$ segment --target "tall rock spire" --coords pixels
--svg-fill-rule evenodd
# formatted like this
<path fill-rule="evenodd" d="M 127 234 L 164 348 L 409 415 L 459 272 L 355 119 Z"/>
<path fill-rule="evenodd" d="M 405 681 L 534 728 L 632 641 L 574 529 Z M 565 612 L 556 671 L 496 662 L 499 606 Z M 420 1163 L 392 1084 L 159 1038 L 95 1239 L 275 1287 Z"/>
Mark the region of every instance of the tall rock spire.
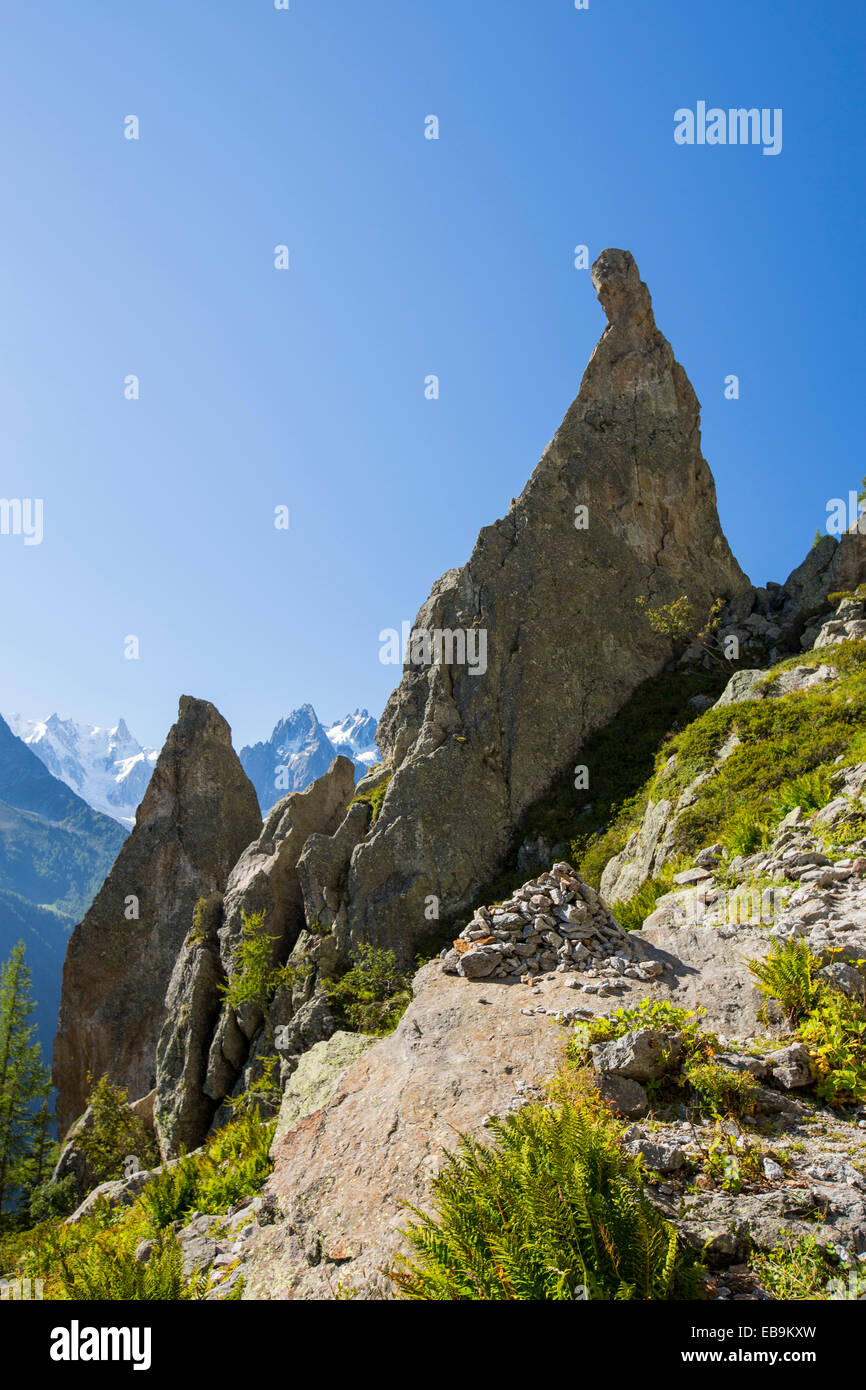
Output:
<path fill-rule="evenodd" d="M 702 619 L 715 599 L 739 592 L 748 584 L 720 530 L 713 478 L 701 452 L 698 401 L 685 373 L 655 323 L 651 298 L 628 251 L 606 250 L 592 267 L 593 282 L 609 322 L 585 371 L 579 394 L 508 516 L 481 531 L 469 562 L 439 579 L 418 615 L 414 630 L 429 633 L 462 631 L 477 653 L 486 641 L 486 666 L 431 661 L 421 641 L 383 715 L 376 737 L 393 774 L 377 821 L 353 854 L 344 899 L 345 943 L 368 937 L 410 956 L 413 942 L 430 930 L 429 905 L 434 899 L 443 918 L 463 910 L 502 863 L 522 813 L 571 765 L 587 736 L 609 720 L 645 678 L 658 672 L 671 655 L 671 645 L 642 622 L 635 599 L 667 604 L 685 593 Z"/>
<path fill-rule="evenodd" d="M 224 890 L 230 871 L 244 849 L 261 831 L 261 818 L 255 792 L 232 747 L 230 726 L 207 701 L 181 697 L 178 720 L 169 733 L 136 817 L 136 824 L 88 913 L 72 934 L 65 963 L 58 1032 L 54 1049 L 53 1076 L 58 1092 L 57 1113 L 61 1136 L 85 1107 L 89 1072 L 95 1080 L 104 1074 L 137 1098 L 154 1087 L 156 1043 L 165 1017 L 164 999 L 175 961 L 192 924 L 197 900 Z"/>

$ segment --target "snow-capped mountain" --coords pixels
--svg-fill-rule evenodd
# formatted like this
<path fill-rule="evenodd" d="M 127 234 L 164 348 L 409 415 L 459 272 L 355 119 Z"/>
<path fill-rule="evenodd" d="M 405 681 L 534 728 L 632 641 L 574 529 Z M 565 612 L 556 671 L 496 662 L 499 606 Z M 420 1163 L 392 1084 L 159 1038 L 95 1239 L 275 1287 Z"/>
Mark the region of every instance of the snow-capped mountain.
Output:
<path fill-rule="evenodd" d="M 94 809 L 107 815 L 129 828 L 134 824 L 135 813 L 150 779 L 159 752 L 142 746 L 131 733 L 123 719 L 111 728 L 76 723 L 53 714 L 46 720 L 28 720 L 14 713 L 6 719 L 14 733 L 36 754 L 52 774 L 66 784 Z"/>
<path fill-rule="evenodd" d="M 336 750 L 353 759 L 359 769 L 367 771 L 381 760 L 375 741 L 377 722 L 365 709 L 356 709 L 353 714 L 348 715 L 327 729 L 327 737 Z"/>
<path fill-rule="evenodd" d="M 306 704 L 278 722 L 269 740 L 242 749 L 239 756 L 245 771 L 255 787 L 263 815 L 278 801 L 291 792 L 303 790 L 314 780 L 325 773 L 336 755 L 341 754 L 352 759 L 361 776 L 381 759 L 375 745 L 376 720 L 365 710 L 358 710 L 326 728 L 319 720 L 312 705 Z"/>
<path fill-rule="evenodd" d="M 17 941 L 24 940 L 27 964 L 32 973 L 36 1003 L 34 1018 L 44 1055 L 50 1059 L 59 1006 L 62 970 L 68 939 L 76 922 L 82 918 L 123 846 L 127 831 L 115 818 L 96 812 L 63 781 L 52 774 L 37 754 L 15 735 L 0 716 L 0 962 L 5 961 Z"/>

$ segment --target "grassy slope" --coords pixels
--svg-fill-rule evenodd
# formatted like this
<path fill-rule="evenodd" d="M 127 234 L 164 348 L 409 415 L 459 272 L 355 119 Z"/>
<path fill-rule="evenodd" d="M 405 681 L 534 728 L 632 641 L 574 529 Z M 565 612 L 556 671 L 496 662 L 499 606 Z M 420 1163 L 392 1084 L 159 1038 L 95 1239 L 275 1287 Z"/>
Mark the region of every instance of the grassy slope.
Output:
<path fill-rule="evenodd" d="M 500 900 L 528 877 L 516 864 L 516 846 L 528 835 L 541 834 L 577 865 L 586 880 L 598 888 L 602 869 L 639 827 L 648 802 L 675 799 L 697 775 L 713 766 L 715 755 L 733 731 L 743 743 L 697 793 L 694 804 L 679 817 L 674 854 L 693 854 L 710 842 L 724 839 L 735 821 L 751 816 L 760 822 L 772 817 L 775 802 L 786 785 L 804 774 L 831 772 L 838 757 L 846 764 L 866 760 L 866 643 L 854 642 L 789 658 L 767 671 L 767 679 L 792 666 L 831 664 L 841 672 L 838 680 L 830 685 L 776 699 L 751 700 L 701 713 L 688 702 L 696 693 L 717 699 L 735 667 L 717 672 L 667 672 L 644 683 L 614 719 L 587 742 L 575 761 L 589 769 L 589 788 L 578 792 L 566 778 L 528 812 L 520 829 L 512 857 L 502 874 L 479 895 L 478 904 Z M 675 754 L 676 762 L 667 774 L 664 769 Z"/>

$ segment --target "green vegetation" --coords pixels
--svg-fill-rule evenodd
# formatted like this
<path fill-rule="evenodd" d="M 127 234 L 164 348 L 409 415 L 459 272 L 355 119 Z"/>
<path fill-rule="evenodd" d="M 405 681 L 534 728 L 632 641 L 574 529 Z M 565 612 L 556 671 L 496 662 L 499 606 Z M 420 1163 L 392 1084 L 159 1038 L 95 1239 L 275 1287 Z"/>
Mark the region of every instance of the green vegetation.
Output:
<path fill-rule="evenodd" d="M 614 719 L 584 745 L 576 759 L 591 769 L 591 788 L 576 791 L 566 778 L 527 814 L 516 841 L 539 833 L 569 857 L 587 882 L 598 888 L 602 869 L 639 827 L 648 803 L 675 799 L 702 773 L 714 773 L 694 790 L 694 802 L 677 817 L 671 855 L 691 858 L 706 844 L 720 840 L 731 855 L 752 853 L 767 844 L 771 827 L 797 804 L 807 813 L 825 804 L 833 796 L 830 778 L 840 757 L 849 765 L 866 759 L 866 643 L 850 642 L 833 648 L 833 663 L 840 672 L 838 681 L 773 699 L 749 700 L 700 713 L 689 702 L 696 693 L 716 698 L 736 666 L 733 662 L 709 673 L 667 672 L 644 683 Z M 632 906 L 617 904 L 616 913 L 625 926 L 639 925 L 666 886 L 666 869 Z M 479 904 L 507 896 L 525 877 L 513 864 L 478 896 Z M 767 679 L 794 665 L 818 665 L 824 653 L 803 653 L 773 667 Z M 720 764 L 715 763 L 718 752 L 733 734 L 740 741 Z M 852 841 L 866 832 L 864 816 L 847 837 Z M 846 830 L 842 825 L 833 831 L 836 841 L 845 842 Z"/>
<path fill-rule="evenodd" d="M 581 794 L 593 806 L 584 831 L 578 814 L 572 821 L 571 846 L 575 866 L 597 887 L 603 867 L 639 827 L 648 803 L 675 799 L 702 773 L 714 773 L 694 789 L 694 801 L 676 818 L 671 855 L 691 857 L 706 844 L 720 840 L 731 855 L 752 853 L 767 845 L 772 827 L 797 804 L 807 814 L 822 807 L 834 795 L 831 778 L 840 757 L 846 766 L 866 759 L 866 643 L 850 642 L 833 648 L 833 663 L 839 671 L 838 681 L 776 698 L 748 700 L 699 714 L 686 708 L 679 711 L 686 726 L 674 727 L 675 690 L 684 694 L 689 677 L 667 673 L 672 704 L 666 705 L 669 733 L 665 736 L 663 688 L 648 682 L 604 732 L 586 746 L 579 758 L 593 769 L 594 791 Z M 552 814 L 568 797 L 562 792 L 553 795 L 527 817 L 534 830 L 555 825 L 558 839 L 567 838 L 564 817 Z M 772 668 L 768 681 L 792 665 L 818 665 L 824 653 L 804 653 Z M 866 829 L 864 816 L 846 834 L 846 826 L 834 827 L 834 839 L 841 844 L 859 838 Z M 646 709 L 646 728 L 634 730 L 648 700 L 658 700 L 658 710 Z M 716 763 L 717 754 L 733 735 L 738 741 L 723 762 Z M 630 737 L 638 738 L 638 765 L 630 764 Z M 634 917 L 647 905 L 648 896 L 635 906 Z M 633 775 L 643 770 L 639 783 Z"/>
<path fill-rule="evenodd" d="M 564 777 L 526 815 L 515 837 L 512 855 L 505 869 L 479 893 L 475 906 L 505 900 L 527 878 L 516 862 L 518 847 L 527 836 L 543 836 L 563 858 L 570 859 L 588 883 L 597 888 L 606 861 L 623 849 L 629 836 L 639 824 L 647 801 L 648 779 L 652 779 L 660 747 L 670 753 L 670 739 L 701 715 L 689 701 L 696 695 L 718 698 L 734 665 L 725 671 L 699 672 L 665 672 L 642 683 L 629 701 L 604 727 L 587 739 L 575 757 L 575 762 L 589 767 L 591 784 L 588 789 L 575 789 L 573 776 Z"/>
<path fill-rule="evenodd" d="M 206 897 L 199 897 L 195 907 L 192 926 L 184 945 L 189 946 L 206 941 L 210 936 L 214 935 L 221 922 L 223 898 L 221 894 L 216 893 Z"/>
<path fill-rule="evenodd" d="M 199 1275 L 189 1280 L 184 1278 L 182 1248 L 173 1230 L 160 1231 L 154 1239 L 154 1249 L 145 1263 L 134 1259 L 140 1233 L 131 1225 L 111 1239 L 102 1233 L 73 1256 L 61 1257 L 58 1262 L 63 1299 L 73 1300 L 164 1301 L 183 1301 L 202 1297 L 208 1281 Z"/>
<path fill-rule="evenodd" d="M 189 1220 L 194 1210 L 217 1217 L 260 1190 L 272 1167 L 269 1152 L 275 1124 L 262 1122 L 252 1103 L 227 1125 L 210 1137 L 202 1152 L 185 1156 L 146 1185 L 132 1207 L 111 1207 L 103 1201 L 87 1216 L 68 1226 L 56 1214 L 24 1231 L 10 1232 L 0 1238 L 0 1267 L 6 1274 L 45 1281 L 45 1299 L 187 1300 L 203 1298 L 211 1283 L 197 1274 L 187 1281 L 182 1274 L 181 1248 L 171 1224 Z M 154 1241 L 154 1248 L 146 1263 L 135 1261 L 135 1251 L 143 1240 Z M 236 1284 L 229 1297 L 239 1297 L 242 1289 Z"/>
<path fill-rule="evenodd" d="M 866 760 L 866 642 L 849 642 L 833 647 L 832 662 L 839 672 L 838 680 L 776 698 L 747 700 L 701 712 L 690 703 L 697 694 L 716 700 L 739 663 L 717 664 L 711 672 L 668 671 L 643 683 L 615 717 L 582 745 L 574 760 L 590 769 L 590 787 L 575 790 L 571 776 L 561 779 L 526 815 L 516 835 L 507 868 L 478 894 L 476 906 L 505 899 L 527 876 L 516 865 L 516 851 L 525 838 L 542 835 L 560 857 L 569 858 L 587 882 L 597 888 L 605 865 L 639 828 L 647 805 L 664 799 L 672 802 L 703 773 L 713 773 L 693 789 L 693 802 L 677 816 L 670 857 L 691 860 L 707 843 L 721 842 L 731 856 L 750 854 L 766 846 L 777 822 L 798 804 L 807 816 L 833 798 L 832 775 L 840 758 L 846 766 Z M 667 886 L 667 865 L 631 904 L 616 903 L 617 918 L 630 929 L 641 924 Z M 866 814 L 833 826 L 834 843 L 847 844 L 866 836 Z M 825 657 L 824 652 L 805 652 L 780 662 L 767 673 L 767 682 L 792 666 L 818 666 Z M 715 762 L 725 744 L 727 757 Z"/>
<path fill-rule="evenodd" d="M 703 1060 L 693 1057 L 683 1067 L 681 1081 L 690 1094 L 694 1109 L 699 1113 L 744 1118 L 753 1114 L 756 1109 L 757 1080 L 748 1071 L 737 1071 L 713 1061 L 711 1057 Z"/>
<path fill-rule="evenodd" d="M 669 637 L 679 645 L 695 641 L 712 660 L 726 664 L 727 658 L 714 638 L 725 603 L 725 599 L 719 598 L 714 601 L 706 621 L 700 629 L 694 609 L 687 595 L 683 595 L 671 603 L 651 609 L 645 597 L 641 596 L 635 600 L 637 606 L 654 632 Z"/>
<path fill-rule="evenodd" d="M 772 838 L 770 828 L 763 822 L 756 820 L 753 812 L 741 811 L 734 814 L 722 832 L 722 842 L 730 857 L 741 856 L 748 856 L 760 850 L 768 847 Z"/>
<path fill-rule="evenodd" d="M 782 785 L 773 800 L 771 815 L 772 821 L 777 822 L 798 806 L 804 813 L 817 810 L 826 805 L 833 797 L 833 788 L 827 768 L 805 773 Z"/>
<path fill-rule="evenodd" d="M 665 864 L 658 874 L 645 881 L 636 894 L 627 900 L 618 900 L 611 903 L 610 908 L 620 924 L 626 931 L 639 930 L 654 910 L 658 899 L 674 889 L 674 876 L 687 866 L 687 861 L 680 856 Z"/>
<path fill-rule="evenodd" d="M 280 965 L 274 961 L 276 943 L 266 930 L 264 911 L 249 915 L 242 913 L 242 938 L 232 947 L 233 975 L 227 983 L 220 986 L 228 1005 L 236 1010 L 249 1006 L 265 1011 L 280 986 L 292 987 L 298 977 L 300 967 L 290 963 Z"/>
<path fill-rule="evenodd" d="M 691 1011 L 648 996 L 635 1006 L 620 1009 L 575 1028 L 568 1052 L 572 1060 L 579 1064 L 587 1063 L 590 1049 L 594 1044 L 613 1040 L 633 1031 L 651 1029 L 670 1035 L 672 1044 L 671 1055 L 673 1060 L 675 1040 L 682 1046 L 679 1060 L 662 1079 L 648 1083 L 647 1092 L 656 1103 L 669 1103 L 686 1099 L 694 1113 L 721 1116 L 746 1117 L 754 1112 L 756 1083 L 750 1073 L 733 1071 L 713 1060 L 719 1044 L 715 1035 L 700 1028 L 701 1010 Z"/>
<path fill-rule="evenodd" d="M 48 1176 L 32 1186 L 29 1191 L 26 1222 L 21 1223 L 31 1227 L 54 1217 L 66 1217 L 74 1211 L 79 1202 L 79 1188 L 78 1181 L 74 1173 L 70 1173 L 54 1184 Z"/>
<path fill-rule="evenodd" d="M 13 949 L 9 958 L 0 968 L 0 1225 L 6 1207 L 19 1208 L 23 1190 L 42 1182 L 49 1145 L 47 1108 L 35 1112 L 35 1102 L 46 1099 L 51 1089 L 50 1076 L 42 1061 L 40 1045 L 34 1040 L 35 1026 L 29 1021 L 35 1007 L 30 1000 L 31 977 L 25 962 L 25 947 L 20 941 Z"/>
<path fill-rule="evenodd" d="M 411 1001 L 411 976 L 399 970 L 394 951 L 374 947 L 369 943 L 362 943 L 356 950 L 350 969 L 327 985 L 329 1003 L 333 1014 L 339 1025 L 348 1030 L 382 1037 L 393 1031 Z"/>
<path fill-rule="evenodd" d="M 749 969 L 765 997 L 777 1001 L 781 1007 L 790 1026 L 796 1025 L 816 1007 L 826 987 L 816 976 L 822 962 L 812 954 L 806 942 L 792 937 L 782 945 L 772 949 L 765 959 L 749 961 Z"/>
<path fill-rule="evenodd" d="M 188 1219 L 193 1211 L 220 1214 L 260 1189 L 272 1168 L 269 1152 L 275 1126 L 262 1120 L 257 1113 L 247 1113 L 240 1116 L 211 1137 L 202 1154 L 185 1155 L 144 1188 L 139 1200 L 152 1228 L 159 1230 L 178 1220 Z"/>
<path fill-rule="evenodd" d="M 834 648 L 833 661 L 841 673 L 836 683 L 772 699 L 751 700 L 709 711 L 675 738 L 669 751 L 677 753 L 677 768 L 665 784 L 666 795 L 680 791 L 699 774 L 710 769 L 722 744 L 733 734 L 741 741 L 696 792 L 696 801 L 679 816 L 674 833 L 674 849 L 691 854 L 714 838 L 741 852 L 750 839 L 756 849 L 761 846 L 764 824 L 778 819 L 796 804 L 811 811 L 829 800 L 833 790 L 829 779 L 839 756 L 848 764 L 860 761 L 866 748 L 866 643 L 846 643 Z M 793 664 L 818 664 L 821 653 L 794 658 Z M 656 792 L 656 782 L 646 790 L 650 800 Z"/>
<path fill-rule="evenodd" d="M 92 1089 L 87 1102 L 92 1111 L 91 1122 L 82 1127 L 77 1139 L 77 1145 L 85 1156 L 95 1184 L 120 1179 L 127 1175 L 125 1171 L 126 1160 L 132 1157 L 136 1159 L 138 1169 L 145 1170 L 156 1166 L 160 1160 L 154 1136 L 140 1117 L 130 1108 L 126 1091 L 111 1084 L 104 1075 Z"/>
<path fill-rule="evenodd" d="M 676 641 L 684 641 L 696 634 L 698 626 L 694 608 L 687 596 L 683 595 L 671 603 L 654 608 L 650 608 L 644 595 L 637 597 L 635 602 L 654 632 L 670 637 Z"/>
<path fill-rule="evenodd" d="M 799 1040 L 808 1047 L 815 1078 L 815 1094 L 829 1105 L 839 1107 L 862 1103 L 866 1098 L 866 1010 L 860 1000 L 850 998 L 830 983 L 816 977 L 822 963 L 803 942 L 792 940 L 773 950 L 764 961 L 750 961 L 750 969 L 764 995 L 780 1004 Z"/>
<path fill-rule="evenodd" d="M 815 1090 L 818 1097 L 834 1107 L 861 1104 L 866 1100 L 866 1011 L 859 1000 L 849 998 L 838 990 L 828 987 L 817 1004 L 798 1029 L 800 1039 L 809 1049 L 812 1065 L 817 1075 Z"/>
<path fill-rule="evenodd" d="M 379 816 L 384 798 L 391 780 L 391 774 L 381 780 L 371 791 L 355 796 L 349 804 L 350 806 L 360 802 L 368 803 L 372 807 L 371 823 L 375 823 Z"/>
<path fill-rule="evenodd" d="M 784 1241 L 765 1253 L 755 1252 L 750 1259 L 750 1267 L 765 1289 L 774 1298 L 782 1301 L 821 1300 L 827 1297 L 826 1287 L 834 1268 L 815 1236 L 810 1236 Z"/>
<path fill-rule="evenodd" d="M 412 1208 L 415 1219 L 405 1231 L 415 1256 L 391 1271 L 392 1280 L 406 1298 L 417 1300 L 571 1300 L 577 1297 L 595 1301 L 685 1299 L 697 1296 L 698 1276 L 693 1256 L 680 1247 L 675 1231 L 649 1204 L 643 1192 L 640 1164 L 624 1155 L 620 1142 L 621 1128 L 606 1110 L 568 1103 L 558 1106 L 533 1105 L 491 1126 L 495 1144 L 487 1148 L 464 1136 L 433 1182 L 436 1216 Z"/>
<path fill-rule="evenodd" d="M 754 1184 L 763 1180 L 763 1153 L 759 1145 L 747 1141 L 744 1136 L 730 1133 L 722 1124 L 716 1124 L 703 1159 L 703 1174 L 707 1185 L 739 1194 L 745 1184 Z"/>
<path fill-rule="evenodd" d="M 667 1001 L 646 996 L 635 1006 L 618 1009 L 607 1015 L 601 1015 L 575 1029 L 574 1041 L 569 1047 L 573 1055 L 583 1054 L 595 1043 L 610 1041 L 636 1030 L 651 1029 L 680 1037 L 687 1055 L 695 1055 L 703 1049 L 707 1040 L 714 1042 L 713 1035 L 700 1031 L 699 1023 L 703 1010 L 689 1010 L 672 1004 Z"/>

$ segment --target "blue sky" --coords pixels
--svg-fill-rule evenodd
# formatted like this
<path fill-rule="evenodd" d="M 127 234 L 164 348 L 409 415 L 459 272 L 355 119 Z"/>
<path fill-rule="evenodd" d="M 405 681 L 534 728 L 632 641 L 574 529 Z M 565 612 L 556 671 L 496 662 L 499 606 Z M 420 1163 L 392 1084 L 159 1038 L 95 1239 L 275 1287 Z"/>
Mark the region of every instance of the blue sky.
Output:
<path fill-rule="evenodd" d="M 161 743 L 183 692 L 212 699 L 233 725 L 236 745 L 265 736 L 279 717 L 308 699 L 327 718 L 364 704 L 378 714 L 399 672 L 379 663 L 379 631 L 413 617 L 436 577 L 467 559 L 478 530 L 508 509 L 564 415 L 604 321 L 586 272 L 573 269 L 573 246 L 630 248 L 653 294 L 657 317 L 702 400 L 704 451 L 716 478 L 722 520 L 737 557 L 756 583 L 783 578 L 806 552 L 830 498 L 857 486 L 866 468 L 861 446 L 863 7 L 850 3 L 594 0 L 581 12 L 568 0 L 292 0 L 289 12 L 266 0 L 91 0 L 85 5 L 16 2 L 0 20 L 0 165 L 5 210 L 0 229 L 0 409 L 4 423 L 0 496 L 44 498 L 44 543 L 0 536 L 0 710 L 128 723 L 143 741 Z M 768 158 L 756 147 L 680 147 L 673 142 L 674 110 L 697 103 L 784 109 L 783 153 Z M 274 270 L 275 245 L 290 246 L 291 270 Z M 724 400 L 727 374 L 740 376 L 740 400 Z M 124 117 L 139 116 L 140 140 L 124 139 Z M 124 399 L 124 378 L 140 377 L 140 400 Z M 427 115 L 440 117 L 440 140 L 424 140 Z M 424 379 L 440 376 L 440 400 L 425 400 Z M 124 659 L 124 637 L 139 636 L 140 659 Z M 273 528 L 277 505 L 290 508 L 289 531 Z"/>

